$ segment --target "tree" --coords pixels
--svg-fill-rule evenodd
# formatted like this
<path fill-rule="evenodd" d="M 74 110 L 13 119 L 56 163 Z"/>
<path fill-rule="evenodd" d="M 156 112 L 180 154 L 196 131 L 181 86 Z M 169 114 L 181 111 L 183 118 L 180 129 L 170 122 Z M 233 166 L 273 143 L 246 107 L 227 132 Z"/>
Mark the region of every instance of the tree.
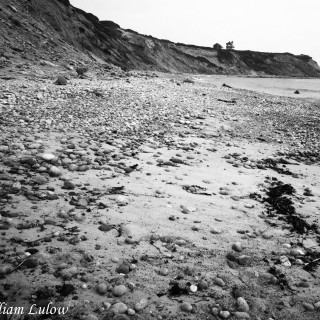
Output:
<path fill-rule="evenodd" d="M 233 50 L 235 48 L 234 45 L 233 41 L 230 41 L 226 43 L 226 49 L 229 50 Z"/>

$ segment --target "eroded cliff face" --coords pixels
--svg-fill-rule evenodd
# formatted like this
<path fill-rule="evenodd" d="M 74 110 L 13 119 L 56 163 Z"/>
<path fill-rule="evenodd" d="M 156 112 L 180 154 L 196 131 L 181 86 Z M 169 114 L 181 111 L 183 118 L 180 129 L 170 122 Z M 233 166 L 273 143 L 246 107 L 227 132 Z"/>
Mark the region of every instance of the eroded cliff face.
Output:
<path fill-rule="evenodd" d="M 289 53 L 268 53 L 249 51 L 229 51 L 223 50 L 217 51 L 210 48 L 174 43 L 167 40 L 162 40 L 140 34 L 131 30 L 125 30 L 112 21 L 101 21 L 93 15 L 70 5 L 69 0 L 14 0 L 9 3 L 4 0 L 0 0 L 0 26 L 2 31 L 0 35 L 0 56 L 4 59 L 11 61 L 20 59 L 24 60 L 37 61 L 42 59 L 61 62 L 70 59 L 80 59 L 85 55 L 99 61 L 119 66 L 123 68 L 146 70 L 155 70 L 167 72 L 178 72 L 218 74 L 268 75 L 298 77 L 320 77 L 320 68 L 311 57 L 304 55 L 297 56 Z"/>

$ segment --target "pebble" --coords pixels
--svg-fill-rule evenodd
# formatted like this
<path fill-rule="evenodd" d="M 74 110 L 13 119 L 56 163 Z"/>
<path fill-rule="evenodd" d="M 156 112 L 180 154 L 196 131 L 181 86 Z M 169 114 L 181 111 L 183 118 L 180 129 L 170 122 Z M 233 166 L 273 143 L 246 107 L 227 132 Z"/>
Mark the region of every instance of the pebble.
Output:
<path fill-rule="evenodd" d="M 246 255 L 241 255 L 241 256 L 237 258 L 238 263 L 243 266 L 249 266 L 251 264 L 252 260 L 252 258 L 250 256 Z"/>
<path fill-rule="evenodd" d="M 290 250 L 290 255 L 295 256 L 297 256 L 304 255 L 304 254 L 303 250 L 298 248 L 295 248 Z"/>
<path fill-rule="evenodd" d="M 128 274 L 130 271 L 130 265 L 127 263 L 122 263 L 121 265 L 117 267 L 116 271 L 117 273 Z"/>
<path fill-rule="evenodd" d="M 217 276 L 214 280 L 214 282 L 217 286 L 222 287 L 224 287 L 225 286 L 225 282 L 223 281 L 224 280 L 218 277 Z"/>
<path fill-rule="evenodd" d="M 136 311 L 130 308 L 127 310 L 128 315 L 135 315 L 136 312 L 134 312 Z"/>
<path fill-rule="evenodd" d="M 119 286 L 115 286 L 112 291 L 113 295 L 117 297 L 119 297 L 125 294 L 128 290 L 126 286 L 124 285 L 117 285 Z"/>
<path fill-rule="evenodd" d="M 237 312 L 239 311 L 235 312 L 234 311 L 233 316 L 237 319 L 243 320 L 247 319 L 250 319 L 250 315 L 245 312 Z"/>
<path fill-rule="evenodd" d="M 196 285 L 191 285 L 189 288 L 190 292 L 195 293 L 197 292 L 198 288 Z"/>
<path fill-rule="evenodd" d="M 49 161 L 48 162 L 52 160 L 56 159 L 56 156 L 52 154 L 46 153 L 42 155 L 41 154 L 41 158 L 45 161 Z"/>
<path fill-rule="evenodd" d="M 61 175 L 61 171 L 55 166 L 51 166 L 49 170 L 49 174 L 54 177 L 59 177 Z"/>
<path fill-rule="evenodd" d="M 214 306 L 211 310 L 211 313 L 216 316 L 219 314 L 219 309 L 215 307 Z"/>
<path fill-rule="evenodd" d="M 87 320 L 98 320 L 98 317 L 92 314 L 90 314 L 86 316 L 82 319 Z"/>
<path fill-rule="evenodd" d="M 96 290 L 99 294 L 103 294 L 107 293 L 108 289 L 108 288 L 107 284 L 103 283 L 101 283 L 97 285 Z"/>
<path fill-rule="evenodd" d="M 198 287 L 199 291 L 205 290 L 208 289 L 209 286 L 207 281 L 206 281 L 202 279 L 198 282 Z"/>
<path fill-rule="evenodd" d="M 128 308 L 127 305 L 121 302 L 119 302 L 117 303 L 113 305 L 112 304 L 112 309 L 116 311 L 116 312 L 120 314 L 125 314 L 123 313 L 127 312 Z"/>
<path fill-rule="evenodd" d="M 302 305 L 306 311 L 313 311 L 315 308 L 312 304 L 307 302 L 303 302 Z"/>
<path fill-rule="evenodd" d="M 228 311 L 220 311 L 219 314 L 222 319 L 228 319 L 230 316 L 230 312 Z"/>
<path fill-rule="evenodd" d="M 196 271 L 194 267 L 189 266 L 188 265 L 184 271 L 185 274 L 189 276 L 190 276 L 194 275 Z"/>
<path fill-rule="evenodd" d="M 159 270 L 159 274 L 163 276 L 167 276 L 169 274 L 169 270 L 165 268 Z"/>
<path fill-rule="evenodd" d="M 232 245 L 232 249 L 237 252 L 241 252 L 243 251 L 242 244 L 239 242 L 237 242 Z"/>
<path fill-rule="evenodd" d="M 115 315 L 112 319 L 113 320 L 130 320 L 126 315 L 122 314 L 117 314 L 119 315 Z"/>
<path fill-rule="evenodd" d="M 111 308 L 111 303 L 107 302 L 103 301 L 105 302 L 102 302 L 104 309 L 108 309 L 107 310 Z"/>
<path fill-rule="evenodd" d="M 181 310 L 185 312 L 191 312 L 193 308 L 191 304 L 188 302 L 183 302 L 180 306 Z"/>
<path fill-rule="evenodd" d="M 136 303 L 134 308 L 136 312 L 142 311 L 144 309 L 148 306 L 148 301 L 147 299 L 143 299 L 141 300 L 137 303 Z"/>
<path fill-rule="evenodd" d="M 238 310 L 245 312 L 248 312 L 249 310 L 249 306 L 246 301 L 243 297 L 238 297 L 237 300 L 237 306 Z"/>

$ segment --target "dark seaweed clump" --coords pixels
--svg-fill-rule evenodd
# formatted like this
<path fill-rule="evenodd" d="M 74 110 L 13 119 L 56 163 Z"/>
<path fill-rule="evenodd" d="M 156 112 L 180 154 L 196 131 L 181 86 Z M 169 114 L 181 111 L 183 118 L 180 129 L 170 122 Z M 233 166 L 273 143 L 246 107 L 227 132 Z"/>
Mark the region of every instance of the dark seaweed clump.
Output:
<path fill-rule="evenodd" d="M 284 161 L 281 159 L 277 161 L 277 160 L 269 158 L 265 159 L 264 158 L 263 162 L 267 168 L 271 169 L 275 171 L 280 174 L 286 175 L 290 175 L 292 176 L 293 174 L 289 169 L 285 168 Z M 279 163 L 283 164 L 283 167 L 279 167 L 278 164 Z"/>
<path fill-rule="evenodd" d="M 268 215 L 271 216 L 282 215 L 288 223 L 292 225 L 292 230 L 300 234 L 306 233 L 310 230 L 316 230 L 319 228 L 314 224 L 310 225 L 305 219 L 301 217 L 297 214 L 295 209 L 294 204 L 288 195 L 292 195 L 295 193 L 295 189 L 289 184 L 283 184 L 282 182 L 278 181 L 275 186 L 270 187 L 267 193 L 267 197 L 263 200 L 271 205 L 268 209 Z"/>

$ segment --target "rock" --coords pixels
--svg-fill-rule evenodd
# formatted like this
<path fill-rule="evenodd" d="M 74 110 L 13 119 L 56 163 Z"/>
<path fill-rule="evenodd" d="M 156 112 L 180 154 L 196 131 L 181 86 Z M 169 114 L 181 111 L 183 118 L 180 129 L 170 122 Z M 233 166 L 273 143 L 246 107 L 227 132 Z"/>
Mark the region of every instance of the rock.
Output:
<path fill-rule="evenodd" d="M 214 284 L 215 284 L 220 287 L 224 287 L 225 285 L 225 283 L 221 278 L 217 277 L 214 279 Z"/>
<path fill-rule="evenodd" d="M 245 255 L 241 255 L 241 256 L 237 258 L 237 262 L 241 265 L 244 266 L 249 266 L 251 264 L 252 260 L 253 259 L 249 256 Z"/>
<path fill-rule="evenodd" d="M 78 170 L 78 166 L 75 164 L 71 164 L 68 166 L 68 170 L 74 172 L 72 171 L 77 171 Z"/>
<path fill-rule="evenodd" d="M 198 287 L 199 291 L 205 290 L 208 289 L 209 286 L 207 281 L 206 281 L 202 279 L 198 282 Z"/>
<path fill-rule="evenodd" d="M 169 274 L 169 270 L 166 268 L 161 268 L 158 273 L 163 276 L 167 276 Z"/>
<path fill-rule="evenodd" d="M 108 289 L 108 288 L 107 284 L 103 283 L 101 283 L 97 285 L 96 290 L 98 293 L 103 295 L 103 294 L 107 293 Z"/>
<path fill-rule="evenodd" d="M 47 183 L 48 182 L 47 178 L 44 178 L 46 177 L 39 175 L 37 175 L 30 180 L 35 184 L 42 185 Z"/>
<path fill-rule="evenodd" d="M 232 249 L 237 252 L 242 252 L 243 250 L 242 246 L 240 242 L 237 242 L 232 245 Z"/>
<path fill-rule="evenodd" d="M 136 312 L 138 312 L 144 309 L 148 306 L 148 301 L 147 299 L 143 299 L 141 300 L 137 303 L 136 303 L 134 308 Z"/>
<path fill-rule="evenodd" d="M 74 190 L 75 188 L 75 184 L 73 182 L 65 180 L 63 185 L 62 188 L 63 189 L 70 190 Z"/>
<path fill-rule="evenodd" d="M 10 266 L 2 265 L 4 266 L 0 266 L 0 276 L 1 276 L 5 275 L 9 273 L 11 269 Z"/>
<path fill-rule="evenodd" d="M 280 256 L 279 261 L 280 259 L 281 264 L 286 267 L 290 267 L 291 266 L 291 262 L 289 261 L 288 257 L 284 256 Z"/>
<path fill-rule="evenodd" d="M 194 267 L 190 266 L 189 267 L 188 265 L 184 271 L 185 274 L 189 276 L 193 276 L 194 275 L 196 271 Z"/>
<path fill-rule="evenodd" d="M 248 312 L 250 308 L 249 307 L 249 306 L 246 301 L 243 297 L 238 297 L 237 300 L 237 309 L 244 312 Z"/>
<path fill-rule="evenodd" d="M 136 312 L 134 312 L 136 311 L 130 308 L 127 310 L 128 315 L 135 315 Z"/>
<path fill-rule="evenodd" d="M 55 82 L 56 85 L 65 85 L 67 84 L 67 80 L 62 76 L 59 76 Z"/>
<path fill-rule="evenodd" d="M 299 90 L 295 90 L 294 93 L 295 94 L 300 94 Z"/>
<path fill-rule="evenodd" d="M 30 258 L 26 260 L 22 263 L 22 265 L 27 267 L 28 268 L 36 268 L 38 265 L 38 261 L 34 258 Z"/>
<path fill-rule="evenodd" d="M 230 316 L 230 312 L 228 311 L 220 311 L 219 314 L 222 319 L 228 319 Z"/>
<path fill-rule="evenodd" d="M 61 175 L 61 171 L 55 166 L 51 166 L 49 170 L 49 174 L 54 177 L 59 177 Z"/>
<path fill-rule="evenodd" d="M 114 320 L 130 320 L 126 315 L 122 314 L 119 314 L 115 316 L 111 319 Z"/>
<path fill-rule="evenodd" d="M 250 319 L 250 315 L 245 312 L 234 312 L 233 315 L 236 319 L 244 320 L 246 319 Z"/>
<path fill-rule="evenodd" d="M 233 252 L 229 252 L 226 256 L 227 259 L 231 261 L 237 261 L 237 257 L 236 256 Z"/>
<path fill-rule="evenodd" d="M 56 156 L 52 154 L 48 153 L 43 154 L 41 155 L 41 159 L 43 159 L 45 161 L 49 162 L 57 158 L 56 157 Z"/>
<path fill-rule="evenodd" d="M 117 267 L 116 271 L 117 273 L 128 274 L 130 271 L 130 265 L 127 263 L 122 263 L 121 265 Z"/>
<path fill-rule="evenodd" d="M 191 285 L 189 288 L 190 292 L 194 293 L 197 292 L 198 289 L 196 285 Z"/>
<path fill-rule="evenodd" d="M 122 314 L 126 313 L 128 309 L 127 305 L 121 302 L 119 302 L 117 303 L 113 305 L 112 304 L 112 309 L 116 311 L 117 313 Z"/>
<path fill-rule="evenodd" d="M 219 309 L 215 307 L 214 306 L 211 310 L 211 313 L 216 316 L 219 314 Z"/>
<path fill-rule="evenodd" d="M 181 310 L 185 312 L 189 312 L 192 311 L 193 308 L 191 304 L 187 302 L 183 302 L 180 306 Z"/>
<path fill-rule="evenodd" d="M 312 304 L 307 302 L 303 302 L 302 305 L 306 311 L 313 311 L 315 308 Z"/>
<path fill-rule="evenodd" d="M 294 248 L 290 250 L 290 255 L 295 256 L 305 255 L 304 254 L 304 253 L 302 249 L 296 248 Z"/>
<path fill-rule="evenodd" d="M 92 314 L 88 314 L 90 315 L 87 315 L 82 319 L 87 320 L 98 320 L 98 317 Z"/>
<path fill-rule="evenodd" d="M 315 303 L 314 306 L 316 309 L 320 309 L 320 301 L 319 301 Z"/>
<path fill-rule="evenodd" d="M 300 281 L 302 282 L 298 283 L 298 287 L 306 288 L 310 287 L 310 284 L 306 281 Z"/>
<path fill-rule="evenodd" d="M 112 292 L 114 296 L 119 297 L 125 294 L 128 290 L 126 286 L 124 285 L 119 285 L 114 287 Z"/>

